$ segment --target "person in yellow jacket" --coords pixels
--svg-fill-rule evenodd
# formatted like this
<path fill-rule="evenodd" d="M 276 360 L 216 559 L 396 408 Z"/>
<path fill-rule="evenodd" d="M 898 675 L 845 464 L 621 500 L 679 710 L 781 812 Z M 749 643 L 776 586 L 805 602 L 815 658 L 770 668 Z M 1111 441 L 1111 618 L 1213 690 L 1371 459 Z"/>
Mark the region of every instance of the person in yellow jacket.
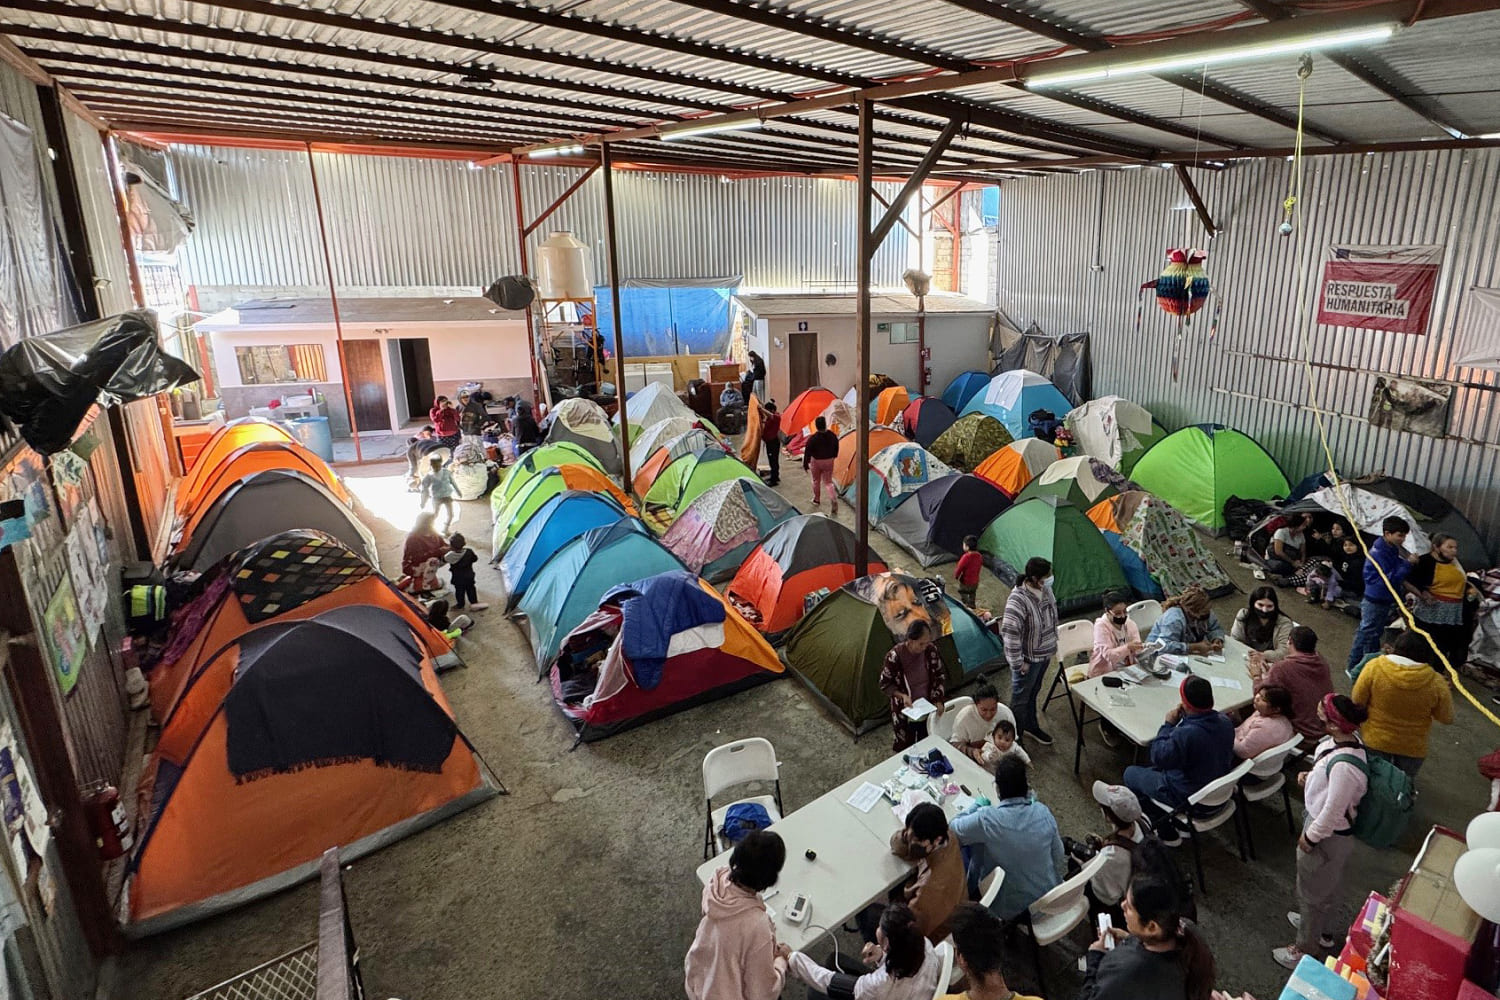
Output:
<path fill-rule="evenodd" d="M 1395 642 L 1393 651 L 1370 661 L 1360 673 L 1352 692 L 1353 700 L 1369 710 L 1369 720 L 1360 728 L 1363 740 L 1368 750 L 1386 758 L 1409 775 L 1414 781 L 1428 753 L 1429 733 L 1434 721 L 1450 725 L 1454 720 L 1454 706 L 1446 678 L 1434 671 L 1426 661 L 1430 654 L 1427 642 L 1412 631 L 1404 631 Z"/>

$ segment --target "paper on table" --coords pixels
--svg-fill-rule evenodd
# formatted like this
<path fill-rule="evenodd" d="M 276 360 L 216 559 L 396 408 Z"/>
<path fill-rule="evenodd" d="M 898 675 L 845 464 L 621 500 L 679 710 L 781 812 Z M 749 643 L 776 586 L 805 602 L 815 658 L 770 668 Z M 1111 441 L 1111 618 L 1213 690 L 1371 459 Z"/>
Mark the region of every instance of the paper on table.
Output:
<path fill-rule="evenodd" d="M 881 798 L 883 794 L 882 788 L 867 781 L 861 784 L 846 802 L 863 813 L 868 813 Z"/>
<path fill-rule="evenodd" d="M 1226 662 L 1226 657 L 1222 654 L 1208 654 L 1205 658 L 1207 661 L 1217 663 L 1222 663 Z"/>
<path fill-rule="evenodd" d="M 1243 686 L 1241 682 L 1232 678 L 1212 677 L 1211 682 L 1212 686 L 1217 687 L 1235 690 L 1242 690 Z"/>
<path fill-rule="evenodd" d="M 902 709 L 902 715 L 913 721 L 920 721 L 936 711 L 936 706 L 925 698 L 919 698 L 910 706 Z"/>

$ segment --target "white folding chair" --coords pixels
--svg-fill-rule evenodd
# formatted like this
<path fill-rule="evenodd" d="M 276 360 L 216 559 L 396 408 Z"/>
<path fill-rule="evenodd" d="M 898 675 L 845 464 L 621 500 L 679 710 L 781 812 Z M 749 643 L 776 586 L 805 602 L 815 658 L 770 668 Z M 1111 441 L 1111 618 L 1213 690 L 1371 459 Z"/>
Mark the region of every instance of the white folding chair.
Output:
<path fill-rule="evenodd" d="M 961 696 L 945 701 L 943 714 L 935 718 L 931 718 L 929 722 L 929 731 L 931 735 L 946 741 L 950 741 L 954 730 L 954 725 L 958 714 L 961 710 L 974 704 L 973 698 L 967 696 Z"/>
<path fill-rule="evenodd" d="M 1005 870 L 997 867 L 980 881 L 981 895 L 978 903 L 987 909 L 991 907 L 997 897 L 1005 879 Z M 954 967 L 948 977 L 939 981 L 950 988 L 947 992 L 940 989 L 939 996 L 946 995 L 962 975 L 962 970 Z M 954 950 L 956 946 L 950 933 L 939 946 Z"/>
<path fill-rule="evenodd" d="M 754 803 L 765 807 L 773 823 L 781 818 L 783 810 L 779 780 L 779 766 L 772 743 L 763 738 L 745 738 L 714 748 L 703 758 L 702 769 L 707 813 L 704 841 L 704 859 L 726 848 L 719 835 L 725 813 L 733 804 Z M 758 795 L 736 800 L 717 808 L 713 804 L 714 798 L 726 789 L 750 782 L 765 782 L 774 785 L 774 796 Z"/>
<path fill-rule="evenodd" d="M 1047 993 L 1044 976 L 1042 949 L 1066 936 L 1089 916 L 1089 903 L 1085 895 L 1085 888 L 1106 862 L 1108 856 L 1099 852 L 1079 872 L 1052 889 L 1031 905 L 1026 913 L 1033 942 L 1040 992 L 1044 997 Z"/>
<path fill-rule="evenodd" d="M 1127 615 L 1136 624 L 1143 641 L 1162 614 L 1162 605 L 1158 600 L 1148 599 L 1133 603 L 1127 607 Z"/>
<path fill-rule="evenodd" d="M 956 971 L 955 960 L 955 948 L 950 937 L 935 947 L 942 961 L 932 1000 L 941 1000 L 950 993 L 949 987 L 950 981 Z"/>
<path fill-rule="evenodd" d="M 1295 825 L 1287 778 L 1284 770 L 1287 762 L 1299 749 L 1302 741 L 1301 734 L 1296 734 L 1284 743 L 1263 752 L 1250 760 L 1252 766 L 1238 788 L 1238 794 L 1247 809 L 1244 824 L 1247 843 L 1251 860 L 1256 858 L 1248 815 L 1248 803 L 1266 800 L 1280 791 L 1284 804 L 1284 809 L 1289 832 L 1294 836 L 1297 831 Z"/>
<path fill-rule="evenodd" d="M 1158 800 L 1153 800 L 1159 808 L 1172 814 L 1173 818 L 1188 829 L 1188 837 L 1192 846 L 1199 888 L 1207 896 L 1198 835 L 1217 828 L 1230 820 L 1234 820 L 1237 845 L 1242 862 L 1248 860 L 1242 820 L 1244 815 L 1236 808 L 1235 796 L 1238 784 L 1250 771 L 1254 764 L 1253 759 L 1242 762 L 1227 774 L 1205 785 L 1189 798 L 1186 810 L 1178 810 Z"/>
<path fill-rule="evenodd" d="M 1056 657 L 1058 668 L 1042 706 L 1044 712 L 1057 693 L 1057 689 L 1060 683 L 1076 720 L 1077 708 L 1071 694 L 1071 685 L 1087 677 L 1089 660 L 1093 646 L 1093 623 L 1088 621 L 1073 621 L 1060 624 L 1057 630 L 1058 646 Z M 1081 656 L 1082 662 L 1081 667 L 1077 662 Z"/>

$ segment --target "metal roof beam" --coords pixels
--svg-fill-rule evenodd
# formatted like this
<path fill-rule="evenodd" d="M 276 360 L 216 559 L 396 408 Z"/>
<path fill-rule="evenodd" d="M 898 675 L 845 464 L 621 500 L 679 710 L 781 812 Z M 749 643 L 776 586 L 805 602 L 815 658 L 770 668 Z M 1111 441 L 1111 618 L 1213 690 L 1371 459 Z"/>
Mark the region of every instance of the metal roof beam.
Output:
<path fill-rule="evenodd" d="M 917 166 L 878 222 L 871 231 L 870 244 L 871 252 L 880 247 L 906 208 L 911 198 L 920 188 L 950 143 L 960 130 L 962 124 L 951 120 L 935 141 L 928 153 Z"/>
<path fill-rule="evenodd" d="M 1287 159 L 1297 154 L 1294 146 L 1215 153 L 1206 159 L 1201 152 L 1162 154 L 1146 162 L 1119 157 L 1101 156 L 1051 160 L 1012 161 L 981 163 L 949 170 L 960 174 L 970 171 L 1000 171 L 1074 169 L 1114 166 L 1142 167 L 1197 163 L 1201 167 L 1213 168 L 1228 161 L 1260 159 Z M 1359 143 L 1319 146 L 1304 146 L 1301 151 L 1302 156 L 1352 155 L 1409 152 L 1419 152 L 1500 147 L 1500 139 L 1475 139 L 1461 139 Z"/>
<path fill-rule="evenodd" d="M 1457 139 L 1467 138 L 1471 133 L 1455 125 L 1429 101 L 1404 93 L 1385 79 L 1390 71 L 1382 67 L 1384 73 L 1362 64 L 1353 55 L 1337 52 L 1325 52 L 1320 54 L 1365 84 Z M 1240 4 L 1269 21 L 1274 21 L 1294 18 L 1298 13 L 1268 0 L 1235 0 Z"/>
<path fill-rule="evenodd" d="M 949 4 L 999 20 L 1042 37 L 1089 52 L 1106 51 L 1116 47 L 1102 37 L 1085 34 L 991 0 L 943 0 Z M 1297 127 L 1295 117 L 1265 103 L 1211 83 L 1204 85 L 1202 81 L 1184 73 L 1157 74 L 1158 79 L 1197 92 L 1217 102 L 1293 130 Z M 1347 138 L 1317 126 L 1304 124 L 1307 133 L 1332 142 L 1346 142 Z M 1061 98 L 1060 94 L 1049 92 L 1044 96 Z"/>

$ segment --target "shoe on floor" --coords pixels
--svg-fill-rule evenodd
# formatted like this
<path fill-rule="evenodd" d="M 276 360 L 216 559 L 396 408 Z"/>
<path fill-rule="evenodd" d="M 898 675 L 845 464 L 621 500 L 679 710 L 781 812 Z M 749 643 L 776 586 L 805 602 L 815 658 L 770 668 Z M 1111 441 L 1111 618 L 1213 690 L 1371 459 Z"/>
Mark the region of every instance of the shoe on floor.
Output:
<path fill-rule="evenodd" d="M 1295 969 L 1303 956 L 1302 952 L 1294 945 L 1273 949 L 1272 956 L 1275 961 L 1284 968 L 1290 970 Z"/>
<path fill-rule="evenodd" d="M 483 602 L 475 602 L 468 606 L 470 610 L 480 611 L 486 610 L 491 606 L 487 603 Z"/>
<path fill-rule="evenodd" d="M 1334 947 L 1336 943 L 1332 935 L 1325 933 L 1320 936 L 1318 944 L 1321 949 L 1325 951 L 1331 951 Z M 1286 917 L 1289 924 L 1295 929 L 1300 930 L 1300 911 L 1287 911 Z"/>
<path fill-rule="evenodd" d="M 1099 729 L 1102 742 L 1107 746 L 1114 748 L 1118 747 L 1121 743 L 1119 733 L 1104 722 L 1099 723 Z"/>
<path fill-rule="evenodd" d="M 1029 737 L 1036 742 L 1044 746 L 1052 746 L 1054 741 L 1052 736 L 1038 727 L 1025 729 L 1024 735 Z"/>

